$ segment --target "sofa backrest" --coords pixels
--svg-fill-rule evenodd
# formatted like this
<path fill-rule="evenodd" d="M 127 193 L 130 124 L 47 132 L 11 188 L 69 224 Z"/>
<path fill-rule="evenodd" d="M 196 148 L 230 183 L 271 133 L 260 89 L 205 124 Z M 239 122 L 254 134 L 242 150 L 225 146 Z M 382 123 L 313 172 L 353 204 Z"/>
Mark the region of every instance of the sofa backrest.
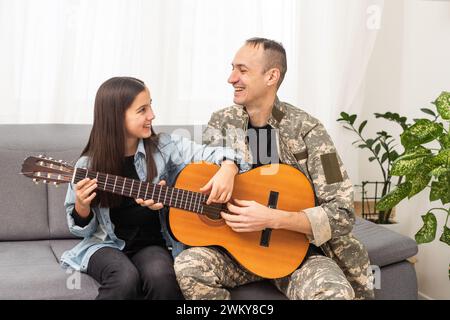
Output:
<path fill-rule="evenodd" d="M 68 230 L 65 211 L 63 205 L 67 189 L 66 184 L 58 187 L 42 184 L 35 185 L 31 179 L 24 177 L 19 174 L 23 160 L 28 156 L 42 154 L 58 160 L 61 159 L 74 165 L 87 141 L 90 133 L 91 125 L 47 124 L 27 125 L 0 125 L 0 241 L 55 239 L 64 239 L 75 238 Z M 155 132 L 161 132 L 176 133 L 201 142 L 202 126 L 154 126 Z"/>
<path fill-rule="evenodd" d="M 0 125 L 0 155 L 2 172 L 0 182 L 1 193 L 0 198 L 1 209 L 0 240 L 32 240 L 58 238 L 74 238 L 68 231 L 63 203 L 67 186 L 63 185 L 58 187 L 42 184 L 35 185 L 29 178 L 24 177 L 19 174 L 22 162 L 27 156 L 43 154 L 57 159 L 61 158 L 74 164 L 89 135 L 90 125 L 39 124 L 41 125 Z"/>

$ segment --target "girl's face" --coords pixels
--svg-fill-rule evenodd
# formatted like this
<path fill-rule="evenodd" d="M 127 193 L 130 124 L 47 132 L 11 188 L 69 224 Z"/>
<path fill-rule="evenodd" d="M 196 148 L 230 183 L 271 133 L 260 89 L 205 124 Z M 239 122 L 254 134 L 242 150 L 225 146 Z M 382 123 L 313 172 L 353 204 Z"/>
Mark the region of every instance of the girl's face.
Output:
<path fill-rule="evenodd" d="M 125 122 L 126 136 L 127 140 L 133 140 L 143 138 L 147 138 L 151 136 L 151 125 L 152 121 L 155 117 L 152 108 L 151 104 L 152 102 L 149 90 L 147 88 L 137 95 L 130 107 L 126 110 L 125 115 Z"/>

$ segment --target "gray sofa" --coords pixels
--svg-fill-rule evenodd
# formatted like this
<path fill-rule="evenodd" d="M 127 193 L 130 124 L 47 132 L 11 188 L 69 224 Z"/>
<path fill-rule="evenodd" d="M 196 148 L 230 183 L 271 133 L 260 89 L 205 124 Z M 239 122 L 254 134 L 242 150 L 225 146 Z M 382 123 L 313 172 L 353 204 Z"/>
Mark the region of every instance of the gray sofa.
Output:
<path fill-rule="evenodd" d="M 74 246 L 79 240 L 68 232 L 63 204 L 67 186 L 34 185 L 31 180 L 20 175 L 22 161 L 26 156 L 43 154 L 74 163 L 87 140 L 90 129 L 88 125 L 43 124 L 44 125 L 0 125 L 0 166 L 1 170 L 0 183 L 0 299 L 93 299 L 97 293 L 98 284 L 87 275 L 65 270 L 59 266 L 59 258 L 64 251 Z M 417 281 L 414 266 L 406 260 L 417 253 L 417 244 L 411 239 L 364 220 L 358 219 L 353 232 L 368 249 L 372 265 L 379 266 L 381 278 L 377 279 L 376 299 L 417 299 Z M 237 299 L 281 299 L 285 298 L 268 282 L 261 282 L 240 287 L 232 291 L 232 298 Z M 172 132 L 174 127 L 155 127 L 157 132 Z M 186 130 L 177 132 L 193 132 L 193 127 L 185 127 Z M 197 141 L 199 136 L 197 128 Z"/>

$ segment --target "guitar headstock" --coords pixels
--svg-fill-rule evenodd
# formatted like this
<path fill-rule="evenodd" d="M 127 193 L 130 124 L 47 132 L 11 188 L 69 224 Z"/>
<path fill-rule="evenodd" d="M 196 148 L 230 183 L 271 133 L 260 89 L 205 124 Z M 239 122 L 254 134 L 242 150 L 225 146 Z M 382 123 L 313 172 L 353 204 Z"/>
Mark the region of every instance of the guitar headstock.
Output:
<path fill-rule="evenodd" d="M 44 183 L 52 183 L 56 185 L 63 183 L 67 183 L 71 182 L 74 168 L 67 163 L 61 160 L 57 161 L 52 158 L 40 155 L 39 157 L 31 156 L 26 158 L 23 163 L 21 173 L 27 177 L 31 178 L 37 183 L 41 181 Z"/>

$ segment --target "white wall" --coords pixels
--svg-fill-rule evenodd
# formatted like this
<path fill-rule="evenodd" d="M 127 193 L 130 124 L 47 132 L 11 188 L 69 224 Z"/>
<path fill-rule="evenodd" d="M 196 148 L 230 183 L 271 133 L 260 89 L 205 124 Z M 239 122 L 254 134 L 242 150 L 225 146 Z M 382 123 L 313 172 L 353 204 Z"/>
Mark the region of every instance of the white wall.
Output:
<path fill-rule="evenodd" d="M 366 130 L 373 134 L 381 128 L 397 135 L 400 131 L 398 126 L 375 118 L 372 113 L 390 111 L 399 113 L 411 119 L 425 115 L 418 109 L 426 107 L 434 109 L 430 103 L 443 91 L 450 91 L 450 1 L 404 0 L 387 0 L 385 4 L 382 23 L 369 66 L 363 91 L 363 118 L 370 119 Z M 419 291 L 423 296 L 433 299 L 450 299 L 450 284 L 448 273 L 450 258 L 450 247 L 439 241 L 445 219 L 445 212 L 436 212 L 438 223 L 437 239 L 433 243 L 419 245 L 416 268 L 419 284 Z M 429 188 L 409 201 L 402 202 L 398 207 L 398 219 L 400 223 L 400 232 L 412 238 L 422 225 L 421 215 L 426 213 L 430 208 L 443 206 L 440 202 L 428 203 Z M 374 163 L 368 163 L 368 152 L 359 152 L 360 161 L 357 179 L 374 179 L 382 177 Z M 398 150 L 402 151 L 401 145 Z"/>

